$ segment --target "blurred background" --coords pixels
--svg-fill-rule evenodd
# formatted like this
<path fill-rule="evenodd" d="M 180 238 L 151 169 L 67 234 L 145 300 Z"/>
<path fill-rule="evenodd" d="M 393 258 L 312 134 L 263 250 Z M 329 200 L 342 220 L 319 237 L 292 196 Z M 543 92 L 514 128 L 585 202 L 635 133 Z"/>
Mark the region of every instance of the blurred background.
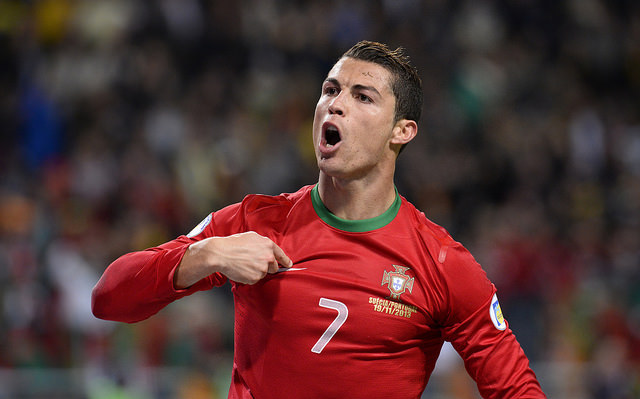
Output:
<path fill-rule="evenodd" d="M 210 212 L 252 193 L 288 193 L 317 180 L 310 127 L 322 80 L 336 59 L 357 40 L 369 39 L 407 48 L 424 81 L 425 103 L 418 136 L 400 156 L 396 183 L 400 192 L 471 250 L 498 288 L 502 309 L 550 398 L 640 398 L 640 3 L 634 0 L 341 0 L 307 1 L 261 0 L 224 1 L 184 0 L 129 1 L 121 0 L 0 0 L 0 398 L 226 398 L 232 361 L 233 306 L 228 286 L 179 300 L 148 321 L 130 325 L 100 321 L 90 314 L 90 292 L 105 267 L 120 254 L 156 245 L 186 233 Z M 461 366 L 459 356 L 446 347 L 424 396 L 431 398 L 478 398 L 477 390 Z"/>

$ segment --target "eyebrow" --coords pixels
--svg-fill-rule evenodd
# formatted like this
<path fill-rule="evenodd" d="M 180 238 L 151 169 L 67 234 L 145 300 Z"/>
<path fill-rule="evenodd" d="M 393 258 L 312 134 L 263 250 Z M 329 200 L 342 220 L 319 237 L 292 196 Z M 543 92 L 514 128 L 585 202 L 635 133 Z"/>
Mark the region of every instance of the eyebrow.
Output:
<path fill-rule="evenodd" d="M 374 87 L 360 84 L 357 84 L 352 87 L 357 91 L 366 90 L 366 91 L 370 91 L 374 93 L 378 96 L 381 97 L 381 95 L 379 91 Z M 340 82 L 337 79 L 333 78 L 327 78 L 326 80 L 325 78 L 325 83 L 330 83 L 339 86 L 341 86 Z"/>

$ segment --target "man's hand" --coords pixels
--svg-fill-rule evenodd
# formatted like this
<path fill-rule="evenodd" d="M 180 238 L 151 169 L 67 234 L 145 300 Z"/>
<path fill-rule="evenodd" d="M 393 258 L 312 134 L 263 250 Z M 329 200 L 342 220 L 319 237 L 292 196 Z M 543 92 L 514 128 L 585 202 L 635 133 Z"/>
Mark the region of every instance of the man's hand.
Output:
<path fill-rule="evenodd" d="M 174 286 L 178 289 L 189 287 L 201 279 L 215 272 L 221 273 L 231 280 L 239 283 L 250 284 L 255 284 L 269 273 L 276 273 L 280 265 L 291 268 L 292 262 L 280 247 L 268 238 L 251 231 L 224 237 L 211 237 L 192 244 L 187 250 L 174 276 Z"/>

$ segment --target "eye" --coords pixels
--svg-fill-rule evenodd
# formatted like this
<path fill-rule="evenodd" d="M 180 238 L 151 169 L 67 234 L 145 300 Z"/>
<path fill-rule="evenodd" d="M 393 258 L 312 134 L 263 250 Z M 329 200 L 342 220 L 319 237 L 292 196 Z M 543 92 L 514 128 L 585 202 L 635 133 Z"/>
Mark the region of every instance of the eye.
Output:
<path fill-rule="evenodd" d="M 372 102 L 372 99 L 368 96 L 364 94 L 360 93 L 357 95 L 358 100 L 363 102 L 370 103 Z"/>
<path fill-rule="evenodd" d="M 329 95 L 330 96 L 338 94 L 339 91 L 337 87 L 333 86 L 326 86 L 323 91 L 325 95 Z"/>

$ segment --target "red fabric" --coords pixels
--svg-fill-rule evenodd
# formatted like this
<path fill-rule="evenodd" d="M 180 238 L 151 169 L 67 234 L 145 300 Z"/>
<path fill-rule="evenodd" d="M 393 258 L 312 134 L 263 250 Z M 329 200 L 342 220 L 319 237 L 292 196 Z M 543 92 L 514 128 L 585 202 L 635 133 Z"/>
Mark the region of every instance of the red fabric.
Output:
<path fill-rule="evenodd" d="M 343 231 L 328 225 L 315 213 L 310 196 L 311 187 L 305 187 L 296 193 L 272 197 L 254 195 L 214 213 L 211 222 L 194 238 L 182 237 L 156 248 L 123 256 L 111 264 L 94 290 L 93 307 L 97 317 L 132 322 L 147 318 L 180 297 L 224 283 L 224 276 L 213 275 L 187 290 L 175 291 L 172 284 L 173 273 L 188 245 L 196 240 L 216 235 L 221 236 L 252 230 L 270 238 L 280 246 L 293 261 L 295 270 L 269 275 L 255 285 L 233 284 L 235 304 L 235 358 L 232 384 L 229 394 L 230 398 L 335 397 L 365 398 L 390 397 L 417 398 L 421 396 L 445 340 L 450 340 L 461 355 L 470 374 L 477 382 L 481 393 L 488 398 L 545 398 L 520 346 L 509 329 L 499 330 L 492 323 L 489 310 L 495 289 L 473 257 L 443 229 L 431 222 L 404 199 L 396 217 L 387 225 L 372 231 L 356 233 Z M 326 331 L 342 317 L 343 322 L 318 353 L 312 351 Z M 399 294 L 391 288 L 394 283 L 405 290 Z"/>

